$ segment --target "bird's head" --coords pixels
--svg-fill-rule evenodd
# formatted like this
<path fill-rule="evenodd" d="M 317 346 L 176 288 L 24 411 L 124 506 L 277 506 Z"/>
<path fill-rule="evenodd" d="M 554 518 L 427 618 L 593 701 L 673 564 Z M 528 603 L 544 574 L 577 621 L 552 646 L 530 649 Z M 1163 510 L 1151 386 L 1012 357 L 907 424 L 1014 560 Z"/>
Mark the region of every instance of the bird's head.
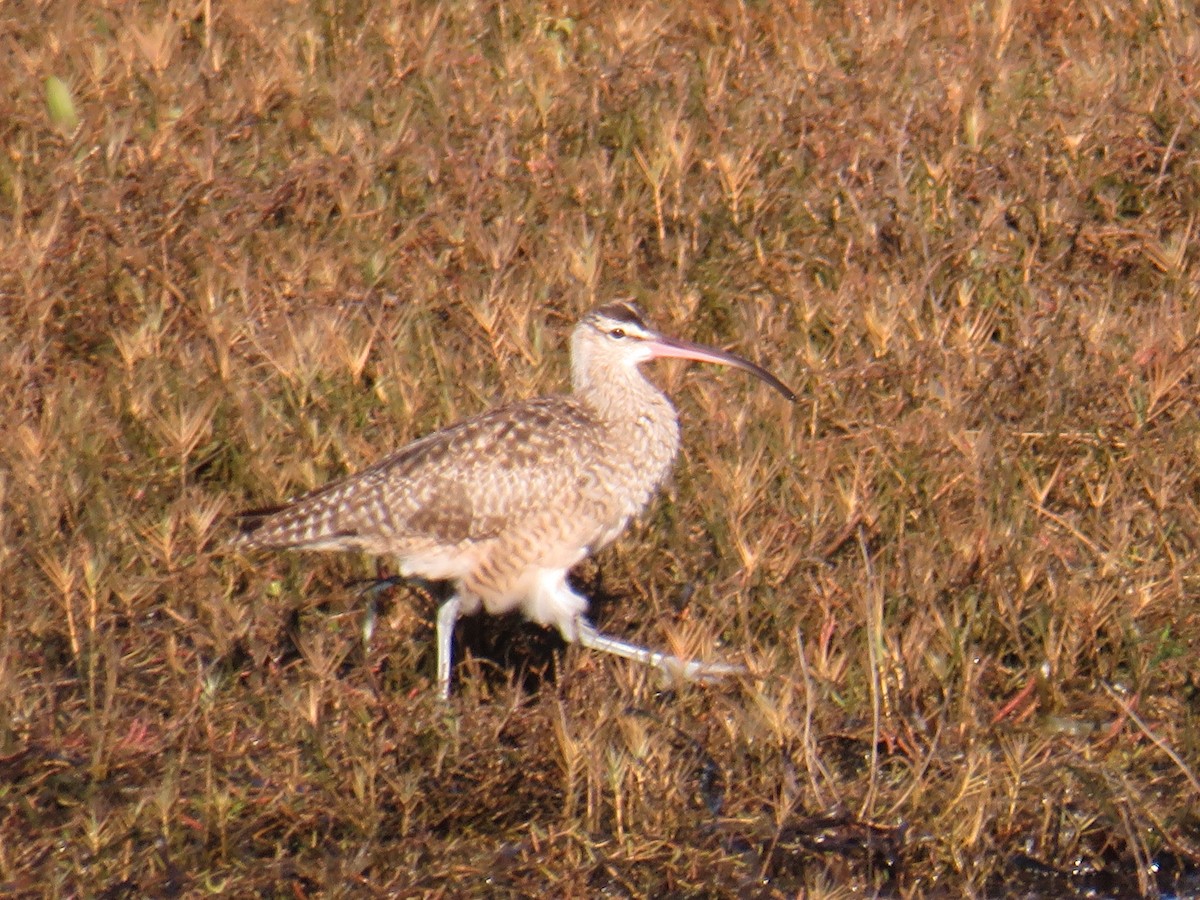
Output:
<path fill-rule="evenodd" d="M 680 358 L 735 367 L 751 373 L 794 402 L 797 396 L 769 371 L 739 356 L 711 347 L 668 336 L 648 326 L 639 308 L 631 300 L 619 300 L 597 307 L 586 314 L 576 327 L 572 337 L 572 354 L 575 389 L 595 385 L 598 380 L 632 370 L 641 363 L 658 358 Z"/>

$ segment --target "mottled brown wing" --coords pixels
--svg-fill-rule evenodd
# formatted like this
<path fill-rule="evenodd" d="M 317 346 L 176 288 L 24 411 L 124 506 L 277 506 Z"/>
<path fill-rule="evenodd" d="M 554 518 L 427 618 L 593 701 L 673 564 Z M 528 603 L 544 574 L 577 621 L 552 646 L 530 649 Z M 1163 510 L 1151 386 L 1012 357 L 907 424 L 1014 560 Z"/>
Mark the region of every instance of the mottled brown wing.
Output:
<path fill-rule="evenodd" d="M 571 398 L 557 397 L 532 400 L 497 408 L 416 441 L 358 473 L 330 483 L 278 509 L 248 514 L 234 543 L 247 548 L 352 549 L 403 555 L 410 547 L 454 546 L 466 541 L 483 541 L 520 526 L 522 519 L 556 506 L 569 516 L 583 486 L 592 481 L 587 460 L 597 457 L 600 428 L 591 415 Z"/>

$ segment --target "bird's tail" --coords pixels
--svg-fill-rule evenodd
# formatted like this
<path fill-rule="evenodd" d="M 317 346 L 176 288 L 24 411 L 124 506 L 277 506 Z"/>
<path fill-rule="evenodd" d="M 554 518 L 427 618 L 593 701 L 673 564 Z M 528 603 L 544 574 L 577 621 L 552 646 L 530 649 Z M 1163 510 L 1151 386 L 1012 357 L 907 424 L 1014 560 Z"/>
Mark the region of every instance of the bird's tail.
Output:
<path fill-rule="evenodd" d="M 342 499 L 337 492 L 320 490 L 289 504 L 249 510 L 236 515 L 238 531 L 231 540 L 231 545 L 241 549 L 292 549 L 329 550 L 345 549 L 354 542 L 355 532 L 346 528 L 340 513 Z"/>

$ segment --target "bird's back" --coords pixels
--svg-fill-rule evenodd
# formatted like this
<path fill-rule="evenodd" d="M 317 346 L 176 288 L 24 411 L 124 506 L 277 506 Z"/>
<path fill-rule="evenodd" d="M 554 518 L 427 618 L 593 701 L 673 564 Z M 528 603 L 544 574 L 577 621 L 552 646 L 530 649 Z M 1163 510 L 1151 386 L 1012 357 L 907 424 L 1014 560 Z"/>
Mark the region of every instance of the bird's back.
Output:
<path fill-rule="evenodd" d="M 287 548 L 321 550 L 357 549 L 404 558 L 443 552 L 454 555 L 463 547 L 522 532 L 527 522 L 544 523 L 547 511 L 563 523 L 564 538 L 591 540 L 588 532 L 603 531 L 610 520 L 620 519 L 620 485 L 615 485 L 609 461 L 617 448 L 606 446 L 607 430 L 587 407 L 574 398 L 565 396 L 529 400 L 499 407 L 419 439 L 364 470 L 330 483 L 279 508 L 246 514 L 236 544 L 246 548 Z M 422 572 L 429 577 L 455 577 L 453 573 Z"/>

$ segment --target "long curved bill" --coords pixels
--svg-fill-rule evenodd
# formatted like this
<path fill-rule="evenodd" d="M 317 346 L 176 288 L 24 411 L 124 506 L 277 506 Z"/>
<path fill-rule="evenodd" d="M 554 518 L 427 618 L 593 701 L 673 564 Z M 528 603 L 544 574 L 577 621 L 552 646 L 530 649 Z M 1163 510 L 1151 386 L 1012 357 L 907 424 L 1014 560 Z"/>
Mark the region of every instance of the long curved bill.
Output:
<path fill-rule="evenodd" d="M 795 402 L 797 398 L 795 393 L 770 372 L 756 364 L 734 354 L 706 346 L 679 339 L 658 335 L 649 342 L 652 358 L 679 358 L 730 366 L 741 369 L 754 375 L 772 387 L 790 401 Z"/>

